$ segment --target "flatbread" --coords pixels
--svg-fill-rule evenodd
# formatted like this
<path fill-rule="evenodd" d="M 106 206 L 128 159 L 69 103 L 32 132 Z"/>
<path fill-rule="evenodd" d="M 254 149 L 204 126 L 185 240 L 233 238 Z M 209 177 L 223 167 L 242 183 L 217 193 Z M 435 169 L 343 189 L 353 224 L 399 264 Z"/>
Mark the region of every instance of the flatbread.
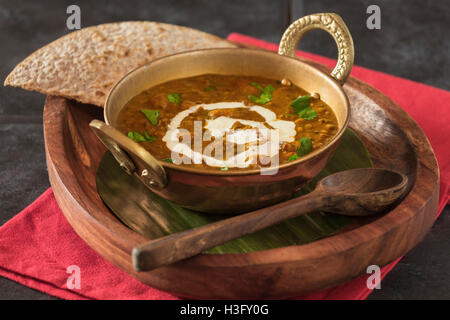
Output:
<path fill-rule="evenodd" d="M 114 84 L 130 71 L 159 57 L 179 52 L 203 48 L 234 47 L 230 42 L 200 31 L 184 27 L 161 23 L 136 21 L 105 24 L 82 29 L 64 36 L 36 51 L 15 67 L 5 80 L 4 85 L 19 87 L 29 90 L 34 90 L 49 95 L 61 96 L 89 104 L 103 106 L 107 95 Z"/>

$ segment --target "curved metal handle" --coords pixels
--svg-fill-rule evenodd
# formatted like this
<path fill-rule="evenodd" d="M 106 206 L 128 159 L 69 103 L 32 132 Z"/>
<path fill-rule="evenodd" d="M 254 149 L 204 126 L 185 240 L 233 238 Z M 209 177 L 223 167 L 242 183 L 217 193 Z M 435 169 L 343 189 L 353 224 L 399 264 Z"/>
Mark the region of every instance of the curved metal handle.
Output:
<path fill-rule="evenodd" d="M 109 150 L 118 162 L 122 169 L 123 169 L 129 174 L 133 173 L 148 187 L 160 190 L 166 187 L 167 183 L 167 175 L 163 167 L 150 153 L 137 143 L 127 137 L 117 130 L 103 122 L 98 120 L 92 120 L 89 125 L 99 139 Z"/>
<path fill-rule="evenodd" d="M 341 17 L 339 15 L 332 13 L 319 13 L 303 17 L 291 24 L 285 32 L 280 42 L 278 53 L 282 55 L 293 57 L 295 56 L 295 51 L 301 38 L 308 32 L 314 29 L 322 29 L 328 32 L 334 39 L 338 48 L 338 57 L 337 64 L 332 72 L 330 76 L 340 83 L 342 85 L 349 75 L 354 61 L 354 47 L 352 38 L 348 29 Z"/>

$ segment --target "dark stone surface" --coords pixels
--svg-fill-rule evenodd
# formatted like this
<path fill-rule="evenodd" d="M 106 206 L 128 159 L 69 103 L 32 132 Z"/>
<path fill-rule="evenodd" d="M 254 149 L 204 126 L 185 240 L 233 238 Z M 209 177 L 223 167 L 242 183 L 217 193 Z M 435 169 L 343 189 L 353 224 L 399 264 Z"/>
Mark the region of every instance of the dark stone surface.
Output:
<path fill-rule="evenodd" d="M 63 1 L 59 0 L 39 1 L 13 1 L 1 0 L 0 5 L 0 42 L 2 46 L 0 53 L 0 77 L 2 81 L 17 63 L 23 60 L 29 53 L 69 32 L 66 28 L 66 7 L 71 4 L 79 4 L 82 12 L 82 27 L 108 22 L 132 20 L 151 20 L 189 26 L 224 37 L 233 32 L 238 32 L 278 43 L 286 24 L 284 6 L 281 2 L 264 0 L 238 1 L 217 1 L 205 0 L 183 1 L 105 1 Z M 347 24 L 353 36 L 356 48 L 356 64 L 449 90 L 450 85 L 449 71 L 450 67 L 448 26 L 450 22 L 450 1 L 408 1 L 379 1 L 363 0 L 327 1 L 294 1 L 292 13 L 293 19 L 314 12 L 335 12 L 340 14 Z M 29 204 L 49 186 L 45 162 L 42 128 L 42 108 L 45 96 L 18 89 L 0 87 L 0 144 L 2 148 L 0 155 L 0 226 Z M 401 261 L 382 283 L 382 289 L 374 292 L 369 299 L 450 299 L 450 240 L 448 236 L 450 232 L 450 209 L 446 208 L 424 241 L 408 254 Z M 302 42 L 301 49 L 332 57 L 336 57 L 336 50 L 330 36 L 323 32 L 314 32 L 306 36 Z M 0 277 L 0 299 L 51 299 L 53 298 Z M 371 4 L 378 4 L 381 9 L 381 30 L 370 31 L 366 27 L 366 7 Z"/>

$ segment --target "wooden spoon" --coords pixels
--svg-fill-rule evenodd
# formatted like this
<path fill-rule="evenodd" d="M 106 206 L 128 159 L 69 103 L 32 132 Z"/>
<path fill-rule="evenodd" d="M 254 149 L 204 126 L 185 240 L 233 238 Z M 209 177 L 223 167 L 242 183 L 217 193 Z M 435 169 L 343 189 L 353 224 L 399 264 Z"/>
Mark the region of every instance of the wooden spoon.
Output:
<path fill-rule="evenodd" d="M 399 172 L 384 169 L 362 168 L 339 172 L 326 177 L 319 181 L 315 190 L 307 195 L 289 200 L 275 205 L 199 227 L 153 240 L 139 247 L 133 249 L 132 255 L 134 268 L 138 271 L 147 271 L 191 257 L 211 248 L 229 241 L 268 227 L 285 220 L 296 217 L 309 212 L 320 210 L 344 215 L 357 216 L 364 216 L 379 213 L 387 209 L 403 196 L 406 190 L 408 178 Z"/>

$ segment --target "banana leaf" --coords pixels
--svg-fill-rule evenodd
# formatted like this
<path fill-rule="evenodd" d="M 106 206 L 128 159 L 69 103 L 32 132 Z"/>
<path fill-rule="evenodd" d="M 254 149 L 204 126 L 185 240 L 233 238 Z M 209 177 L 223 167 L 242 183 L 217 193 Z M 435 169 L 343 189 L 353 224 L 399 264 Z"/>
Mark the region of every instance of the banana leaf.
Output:
<path fill-rule="evenodd" d="M 128 227 L 146 237 L 153 239 L 206 224 L 225 218 L 227 216 L 204 214 L 183 208 L 154 194 L 149 190 L 133 176 L 125 173 L 119 166 L 111 154 L 107 152 L 102 159 L 98 169 L 96 178 L 98 191 L 104 202 L 115 215 Z M 357 218 L 320 212 L 312 212 L 306 215 L 291 219 L 265 229 L 207 250 L 206 253 L 222 254 L 227 253 L 241 253 L 309 243 L 321 238 L 334 234 L 352 222 Z M 318 180 L 326 176 L 336 172 L 356 168 L 373 167 L 369 154 L 361 141 L 352 130 L 347 129 L 343 136 L 341 143 L 332 156 L 324 170 L 295 196 L 301 196 L 313 190 Z"/>

